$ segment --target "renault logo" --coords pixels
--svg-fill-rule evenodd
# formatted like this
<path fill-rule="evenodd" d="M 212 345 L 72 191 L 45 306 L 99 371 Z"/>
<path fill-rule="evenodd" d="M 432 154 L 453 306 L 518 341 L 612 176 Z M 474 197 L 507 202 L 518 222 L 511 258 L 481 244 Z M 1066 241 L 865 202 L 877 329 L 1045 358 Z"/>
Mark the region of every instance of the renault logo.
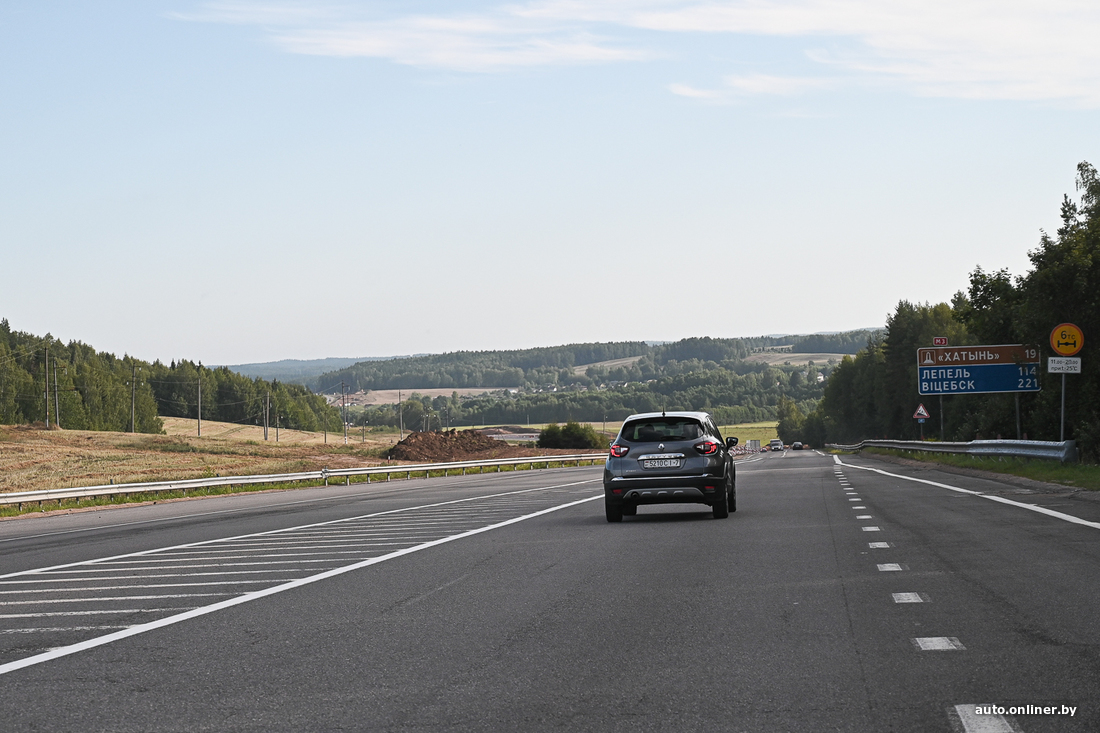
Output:
<path fill-rule="evenodd" d="M 665 449 L 665 444 L 661 443 L 660 445 L 659 443 L 659 450 L 663 452 Z"/>

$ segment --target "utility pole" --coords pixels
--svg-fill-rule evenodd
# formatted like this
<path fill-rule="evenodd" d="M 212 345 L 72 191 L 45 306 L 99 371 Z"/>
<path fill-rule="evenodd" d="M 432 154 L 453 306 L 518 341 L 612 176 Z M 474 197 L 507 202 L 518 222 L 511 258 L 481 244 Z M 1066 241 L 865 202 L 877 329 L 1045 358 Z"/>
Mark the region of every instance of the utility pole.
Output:
<path fill-rule="evenodd" d="M 50 422 L 49 391 L 49 368 L 48 341 L 45 346 L 45 355 L 44 362 L 45 376 L 44 381 L 45 393 L 45 426 L 49 430 Z"/>
<path fill-rule="evenodd" d="M 198 391 L 197 432 L 198 437 L 201 437 L 201 369 L 198 373 Z"/>
<path fill-rule="evenodd" d="M 398 405 L 399 411 L 399 420 L 400 440 L 403 440 L 403 417 L 402 398 L 402 394 L 399 389 L 399 401 Z"/>
<path fill-rule="evenodd" d="M 135 433 L 135 416 L 136 394 L 136 364 L 132 364 L 131 397 L 131 421 L 130 432 Z"/>
<path fill-rule="evenodd" d="M 60 422 L 59 399 L 58 395 L 57 372 L 57 361 L 55 357 L 54 362 L 54 392 L 55 422 L 58 428 L 61 428 Z"/>
<path fill-rule="evenodd" d="M 276 442 L 279 443 L 279 427 L 280 427 L 278 410 L 276 410 Z"/>
<path fill-rule="evenodd" d="M 270 406 L 270 391 L 266 392 L 263 411 L 264 421 L 264 439 L 266 442 L 269 438 L 268 431 Z"/>
<path fill-rule="evenodd" d="M 347 385 L 343 382 L 341 382 L 342 395 L 342 415 L 343 423 L 344 443 L 346 446 L 348 442 L 347 431 L 347 425 L 348 421 L 347 416 Z"/>

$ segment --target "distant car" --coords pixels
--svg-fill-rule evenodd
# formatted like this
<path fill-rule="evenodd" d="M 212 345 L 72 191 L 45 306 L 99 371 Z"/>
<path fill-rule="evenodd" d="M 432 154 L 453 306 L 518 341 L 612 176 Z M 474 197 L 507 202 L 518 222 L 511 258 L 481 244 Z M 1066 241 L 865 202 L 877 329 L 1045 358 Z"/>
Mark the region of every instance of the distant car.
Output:
<path fill-rule="evenodd" d="M 769 450 L 774 451 L 780 451 L 784 450 L 784 445 L 782 440 L 778 439 L 772 439 L 769 444 Z"/>
<path fill-rule="evenodd" d="M 604 471 L 605 509 L 607 522 L 621 522 L 624 516 L 635 516 L 639 505 L 670 503 L 702 503 L 710 506 L 715 519 L 725 518 L 736 509 L 735 469 L 730 450 L 739 443 L 736 437 L 723 439 L 711 416 L 704 412 L 663 412 L 632 415 L 627 419 L 611 447 Z"/>
<path fill-rule="evenodd" d="M 791 446 L 792 450 L 801 450 L 803 449 L 803 445 L 801 442 L 795 441 Z"/>

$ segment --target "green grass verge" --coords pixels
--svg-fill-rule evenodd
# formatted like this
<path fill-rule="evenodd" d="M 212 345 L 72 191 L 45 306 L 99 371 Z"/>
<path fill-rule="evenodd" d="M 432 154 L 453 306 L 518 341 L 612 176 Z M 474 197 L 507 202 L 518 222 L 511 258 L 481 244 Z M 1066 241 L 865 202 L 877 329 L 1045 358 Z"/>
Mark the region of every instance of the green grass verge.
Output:
<path fill-rule="evenodd" d="M 275 489 L 288 490 L 325 486 L 323 479 L 297 482 L 206 487 L 183 490 L 135 493 L 89 498 L 54 500 L 39 502 L 28 501 L 21 505 L 0 505 L 0 517 L 9 517 L 53 511 L 116 506 L 173 499 L 248 493 Z M 462 469 L 405 471 L 399 466 L 394 465 L 390 480 L 420 479 L 462 475 Z M 499 466 L 499 472 L 509 472 L 539 468 L 559 468 L 576 466 L 576 461 L 548 461 L 537 460 L 529 463 Z M 498 472 L 498 466 L 466 468 L 466 475 Z M 345 477 L 330 477 L 328 484 L 333 486 L 345 483 Z M 367 476 L 351 476 L 351 483 L 367 483 Z M 385 474 L 371 476 L 371 483 L 386 482 Z M 592 465 L 600 461 L 581 461 L 582 465 Z"/>
<path fill-rule="evenodd" d="M 911 452 L 891 449 L 875 448 L 863 448 L 866 453 L 895 456 L 924 462 L 976 469 L 1019 476 L 1035 480 L 1094 491 L 1100 490 L 1100 466 L 1084 464 L 1062 464 L 1056 461 L 1010 457 L 976 456 L 950 454 Z"/>
<path fill-rule="evenodd" d="M 739 442 L 742 446 L 749 440 L 758 440 L 765 446 L 770 440 L 779 437 L 776 430 L 778 422 L 773 421 L 719 426 L 722 436 L 731 437 L 735 436 L 739 438 Z"/>

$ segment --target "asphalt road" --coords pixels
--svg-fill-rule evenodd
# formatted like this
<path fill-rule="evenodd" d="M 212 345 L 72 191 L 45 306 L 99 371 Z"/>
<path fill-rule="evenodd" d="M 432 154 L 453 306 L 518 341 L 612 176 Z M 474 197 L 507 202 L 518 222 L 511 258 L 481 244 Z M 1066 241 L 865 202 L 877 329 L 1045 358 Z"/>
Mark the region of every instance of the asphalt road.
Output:
<path fill-rule="evenodd" d="M 644 507 L 618 525 L 604 522 L 598 468 L 580 468 L 247 495 L 0 523 L 0 729 L 53 731 L 355 730 L 384 731 L 1100 731 L 1100 504 L 1035 493 L 996 481 L 907 468 L 861 458 L 834 459 L 811 452 L 787 452 L 738 466 L 738 512 L 718 521 L 700 506 Z M 1002 715 L 976 715 L 975 705 L 999 705 Z M 1046 508 L 1047 515 L 989 497 Z"/>

